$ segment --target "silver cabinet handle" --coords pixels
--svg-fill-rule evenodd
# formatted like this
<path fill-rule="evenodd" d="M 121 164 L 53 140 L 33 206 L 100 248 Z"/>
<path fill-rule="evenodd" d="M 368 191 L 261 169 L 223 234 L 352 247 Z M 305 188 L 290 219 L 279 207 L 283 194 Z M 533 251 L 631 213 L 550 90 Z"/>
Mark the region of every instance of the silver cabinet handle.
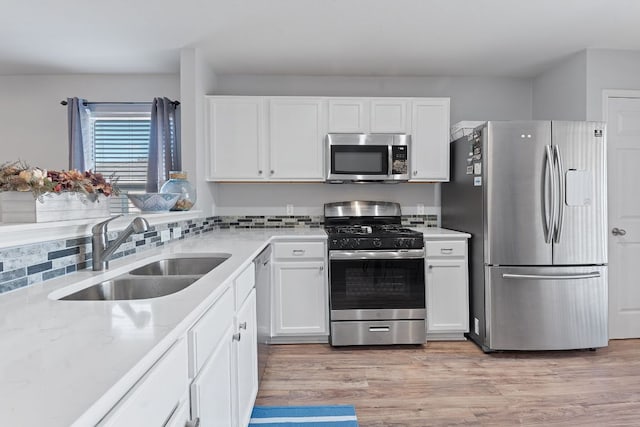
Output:
<path fill-rule="evenodd" d="M 510 274 L 508 273 L 502 274 L 502 277 L 506 279 L 527 279 L 550 280 L 571 280 L 578 279 L 599 278 L 601 273 L 596 271 L 582 274 L 570 274 L 548 275 L 526 274 Z"/>
<path fill-rule="evenodd" d="M 616 227 L 614 227 L 611 231 L 612 234 L 616 236 L 622 236 L 626 235 L 626 231 L 625 229 L 621 229 Z"/>
<path fill-rule="evenodd" d="M 294 254 L 292 255 L 303 255 L 305 254 L 306 250 L 302 249 L 293 249 L 292 253 Z"/>
<path fill-rule="evenodd" d="M 239 324 L 239 329 L 243 329 L 246 330 L 247 328 L 247 322 L 243 322 Z"/>
<path fill-rule="evenodd" d="M 441 248 L 440 251 L 443 254 L 451 254 L 453 252 L 453 248 Z"/>
<path fill-rule="evenodd" d="M 390 331 L 390 327 L 388 326 L 382 326 L 376 327 L 370 326 L 369 329 L 370 332 L 388 332 Z"/>
<path fill-rule="evenodd" d="M 233 333 L 232 340 L 233 341 L 238 341 L 238 343 L 241 339 L 241 333 L 239 332 L 234 334 Z"/>
<path fill-rule="evenodd" d="M 324 271 L 324 265 L 323 265 L 319 267 L 319 271 L 321 272 Z"/>
<path fill-rule="evenodd" d="M 270 174 L 273 175 L 274 174 L 274 170 L 270 170 Z"/>
<path fill-rule="evenodd" d="M 413 175 L 416 176 L 418 173 L 417 169 L 416 171 L 413 171 Z"/>
<path fill-rule="evenodd" d="M 264 261 L 262 265 L 265 266 L 267 266 L 269 262 L 269 260 L 265 260 L 267 261 Z"/>
<path fill-rule="evenodd" d="M 200 425 L 200 419 L 198 416 L 196 419 L 188 421 L 185 425 L 185 427 L 199 427 Z"/>
<path fill-rule="evenodd" d="M 262 170 L 258 170 L 258 174 L 261 175 L 262 175 L 263 171 Z"/>

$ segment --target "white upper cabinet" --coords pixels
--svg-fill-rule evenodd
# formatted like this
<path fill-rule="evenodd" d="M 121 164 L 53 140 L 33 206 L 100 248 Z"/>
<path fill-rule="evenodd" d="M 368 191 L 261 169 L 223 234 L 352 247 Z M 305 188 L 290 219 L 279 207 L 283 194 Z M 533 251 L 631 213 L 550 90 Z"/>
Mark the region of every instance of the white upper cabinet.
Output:
<path fill-rule="evenodd" d="M 265 103 L 264 99 L 260 97 L 208 97 L 208 103 L 207 138 L 208 136 L 209 179 L 216 180 L 253 180 L 262 179 L 265 175 L 265 149 L 266 145 L 264 127 Z"/>
<path fill-rule="evenodd" d="M 449 144 L 450 98 L 422 98 L 413 100 L 411 104 L 412 118 L 411 134 L 412 138 L 412 150 L 411 154 L 412 164 L 411 181 L 449 181 Z"/>
<path fill-rule="evenodd" d="M 405 99 L 383 98 L 371 99 L 370 110 L 370 132 L 375 133 L 410 133 L 410 122 L 407 111 L 409 102 Z"/>
<path fill-rule="evenodd" d="M 408 112 L 409 99 L 403 98 L 330 98 L 328 102 L 329 117 L 328 132 L 333 133 L 410 133 L 410 120 Z"/>
<path fill-rule="evenodd" d="M 326 132 L 324 101 L 319 98 L 312 98 L 296 97 L 294 98 L 272 98 L 269 102 L 269 129 L 270 155 L 269 178 L 275 180 L 324 180 L 323 139 Z"/>
<path fill-rule="evenodd" d="M 326 133 L 406 133 L 412 136 L 411 160 L 411 181 L 421 182 L 449 181 L 449 118 L 450 102 L 448 98 L 288 97 L 220 96 L 207 96 L 208 116 L 206 134 L 207 138 L 208 162 L 207 179 L 211 181 L 322 181 L 325 175 L 324 148 Z"/>
<path fill-rule="evenodd" d="M 333 133 L 364 133 L 368 132 L 369 124 L 369 102 L 363 98 L 339 98 L 328 100 L 329 121 L 328 128 L 328 132 Z"/>

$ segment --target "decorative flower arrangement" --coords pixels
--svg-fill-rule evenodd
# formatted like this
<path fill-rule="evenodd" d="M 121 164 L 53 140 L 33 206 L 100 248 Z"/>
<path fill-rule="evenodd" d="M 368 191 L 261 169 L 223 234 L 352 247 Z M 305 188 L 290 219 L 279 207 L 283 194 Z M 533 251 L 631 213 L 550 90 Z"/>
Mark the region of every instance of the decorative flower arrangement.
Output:
<path fill-rule="evenodd" d="M 35 198 L 40 199 L 45 193 L 59 193 L 68 192 L 81 193 L 93 199 L 101 194 L 108 196 L 119 193 L 118 189 L 114 187 L 117 180 L 110 176 L 111 183 L 106 180 L 102 174 L 89 171 L 81 172 L 77 170 L 59 171 L 30 167 L 23 162 L 10 162 L 0 165 L 0 192 L 7 191 L 32 192 Z"/>

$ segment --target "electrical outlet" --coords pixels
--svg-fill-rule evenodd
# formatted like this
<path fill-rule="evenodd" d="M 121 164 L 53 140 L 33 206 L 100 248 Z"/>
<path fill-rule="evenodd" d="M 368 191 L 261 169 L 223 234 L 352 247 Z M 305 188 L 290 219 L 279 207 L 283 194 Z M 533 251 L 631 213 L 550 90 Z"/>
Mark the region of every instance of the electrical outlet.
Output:
<path fill-rule="evenodd" d="M 163 242 L 169 241 L 171 237 L 171 233 L 169 229 L 165 229 L 167 230 L 162 230 L 160 233 L 160 241 Z"/>
<path fill-rule="evenodd" d="M 476 318 L 474 318 L 474 331 L 476 335 L 479 335 L 479 320 Z"/>
<path fill-rule="evenodd" d="M 174 239 L 178 239 L 182 236 L 182 232 L 181 227 L 174 227 L 173 230 L 173 234 L 172 238 Z"/>
<path fill-rule="evenodd" d="M 424 215 L 425 213 L 425 208 L 424 204 L 420 203 L 418 203 L 417 206 L 417 214 L 420 215 Z"/>
<path fill-rule="evenodd" d="M 294 208 L 292 204 L 287 204 L 286 207 L 286 215 L 293 215 L 294 213 Z"/>

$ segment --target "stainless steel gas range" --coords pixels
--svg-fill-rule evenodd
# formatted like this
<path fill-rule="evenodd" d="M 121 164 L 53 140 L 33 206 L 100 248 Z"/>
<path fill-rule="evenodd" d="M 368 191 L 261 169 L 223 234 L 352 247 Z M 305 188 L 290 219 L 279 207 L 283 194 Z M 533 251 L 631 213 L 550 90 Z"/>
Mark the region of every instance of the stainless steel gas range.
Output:
<path fill-rule="evenodd" d="M 331 337 L 330 341 L 332 346 L 361 345 L 419 344 L 425 343 L 425 290 L 424 245 L 422 233 L 401 227 L 401 208 L 398 203 L 360 201 L 325 203 L 324 210 L 326 231 L 328 236 Z"/>

